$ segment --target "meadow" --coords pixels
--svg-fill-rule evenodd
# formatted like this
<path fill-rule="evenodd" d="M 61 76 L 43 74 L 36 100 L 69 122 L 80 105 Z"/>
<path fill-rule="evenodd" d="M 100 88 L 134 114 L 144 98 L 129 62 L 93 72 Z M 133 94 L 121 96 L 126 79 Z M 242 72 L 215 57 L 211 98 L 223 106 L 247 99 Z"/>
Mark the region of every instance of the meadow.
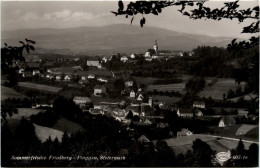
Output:
<path fill-rule="evenodd" d="M 27 97 L 17 92 L 11 88 L 3 86 L 1 86 L 1 100 L 4 100 L 10 98 L 18 98 L 22 99 L 27 98 Z"/>
<path fill-rule="evenodd" d="M 62 88 L 56 87 L 45 85 L 32 83 L 26 82 L 18 82 L 18 86 L 21 87 L 29 88 L 32 89 L 41 91 L 46 92 L 58 93 Z"/>

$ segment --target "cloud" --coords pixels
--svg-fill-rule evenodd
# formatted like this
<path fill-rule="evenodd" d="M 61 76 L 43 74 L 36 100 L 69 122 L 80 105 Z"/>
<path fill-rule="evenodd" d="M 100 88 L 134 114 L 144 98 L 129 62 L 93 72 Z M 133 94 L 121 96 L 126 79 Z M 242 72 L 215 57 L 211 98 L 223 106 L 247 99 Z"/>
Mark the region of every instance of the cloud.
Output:
<path fill-rule="evenodd" d="M 29 12 L 22 15 L 22 19 L 25 20 L 36 20 L 41 21 L 39 20 L 46 21 L 78 21 L 91 20 L 105 17 L 109 15 L 109 13 L 103 13 L 94 15 L 93 13 L 87 12 L 78 11 L 72 12 L 71 10 L 65 9 L 64 10 L 55 12 L 45 13 L 41 15 L 40 15 L 35 12 Z"/>

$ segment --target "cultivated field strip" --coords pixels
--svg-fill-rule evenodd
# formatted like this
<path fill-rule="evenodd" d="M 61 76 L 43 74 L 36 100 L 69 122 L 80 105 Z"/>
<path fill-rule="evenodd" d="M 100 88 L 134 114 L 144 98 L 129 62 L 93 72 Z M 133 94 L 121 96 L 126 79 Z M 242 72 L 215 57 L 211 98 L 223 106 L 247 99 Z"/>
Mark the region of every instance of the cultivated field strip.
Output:
<path fill-rule="evenodd" d="M 18 85 L 19 87 L 23 87 L 37 90 L 51 92 L 55 93 L 59 92 L 62 88 L 56 87 L 45 85 L 32 83 L 26 82 L 19 82 Z"/>

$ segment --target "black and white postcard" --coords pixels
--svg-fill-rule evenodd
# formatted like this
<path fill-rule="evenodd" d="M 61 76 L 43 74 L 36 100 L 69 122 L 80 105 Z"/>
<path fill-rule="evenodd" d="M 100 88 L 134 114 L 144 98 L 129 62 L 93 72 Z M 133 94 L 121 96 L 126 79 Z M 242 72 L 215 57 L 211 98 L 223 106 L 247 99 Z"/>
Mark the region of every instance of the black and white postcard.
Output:
<path fill-rule="evenodd" d="M 257 0 L 247 1 L 211 1 L 184 1 L 178 0 L 156 1 L 123 1 L 119 0 L 105 1 L 18 1 L 1 1 L 1 167 L 259 167 L 259 161 L 259 5 Z"/>

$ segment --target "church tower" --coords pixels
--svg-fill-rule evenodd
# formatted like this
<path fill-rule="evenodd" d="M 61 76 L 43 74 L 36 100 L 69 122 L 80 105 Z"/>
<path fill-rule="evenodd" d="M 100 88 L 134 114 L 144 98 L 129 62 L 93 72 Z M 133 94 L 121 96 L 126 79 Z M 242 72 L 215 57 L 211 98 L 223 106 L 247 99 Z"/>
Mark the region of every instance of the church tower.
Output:
<path fill-rule="evenodd" d="M 155 46 L 154 44 L 153 48 L 157 54 L 158 50 L 157 40 L 155 40 Z"/>

